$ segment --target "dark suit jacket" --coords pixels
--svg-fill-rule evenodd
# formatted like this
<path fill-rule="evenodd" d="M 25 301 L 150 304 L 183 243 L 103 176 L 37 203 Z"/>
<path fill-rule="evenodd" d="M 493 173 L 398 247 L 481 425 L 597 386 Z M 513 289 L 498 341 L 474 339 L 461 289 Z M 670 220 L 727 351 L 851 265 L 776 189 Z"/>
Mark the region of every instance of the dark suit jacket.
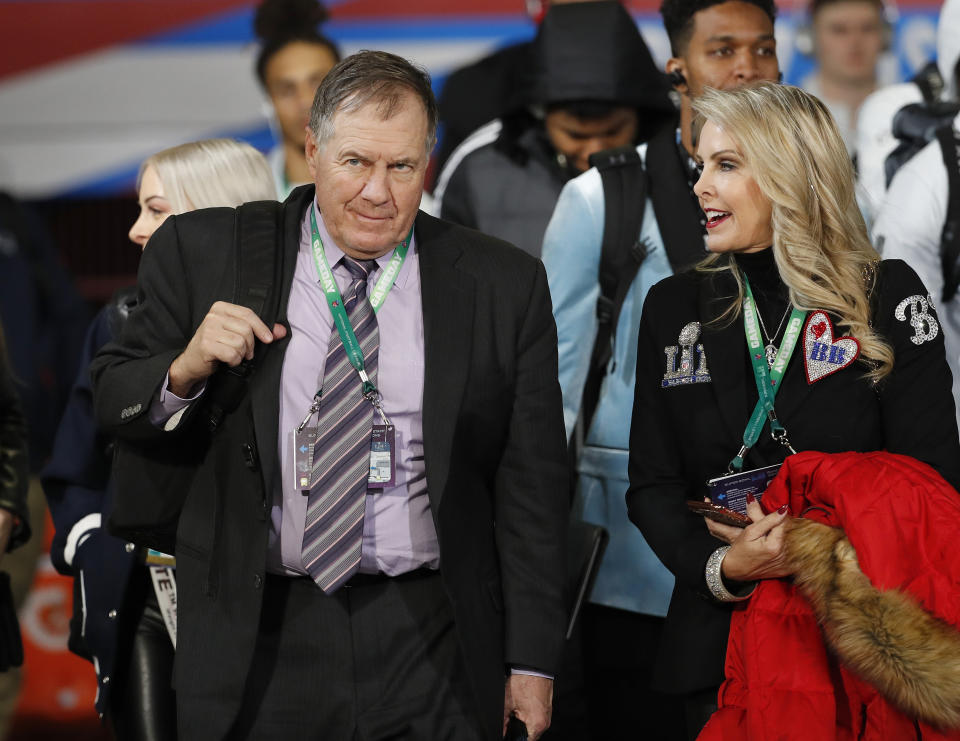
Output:
<path fill-rule="evenodd" d="M 728 306 L 737 289 L 728 273 L 709 276 L 688 271 L 665 279 L 649 290 L 641 320 L 630 450 L 630 487 L 627 494 L 628 512 L 658 556 L 676 577 L 655 680 L 662 690 L 687 693 L 717 685 L 722 681 L 731 606 L 711 600 L 703 572 L 709 555 L 723 543 L 709 535 L 702 517 L 687 512 L 686 499 L 703 500 L 707 479 L 723 474 L 742 443 L 743 432 L 758 395 L 749 362 L 742 318 L 724 326 L 708 325 Z M 873 294 L 873 327 L 893 345 L 895 370 L 876 389 L 864 377 L 867 368 L 861 361 L 809 385 L 806 380 L 801 336 L 776 398 L 776 411 L 796 450 L 829 452 L 886 450 L 909 455 L 933 466 L 954 486 L 960 485 L 960 452 L 949 370 L 945 358 L 942 331 L 933 339 L 915 345 L 912 324 L 895 318 L 896 307 L 906 297 L 928 294 L 915 273 L 900 260 L 883 261 Z M 665 347 L 677 346 L 681 327 L 698 320 L 712 382 L 662 388 L 666 367 Z M 770 439 L 768 426 L 745 462 L 745 470 L 783 461 L 787 450 Z"/>
<path fill-rule="evenodd" d="M 567 490 L 555 330 L 543 265 L 509 245 L 419 213 L 415 224 L 421 275 L 425 341 L 424 448 L 429 495 L 440 544 L 441 572 L 488 737 L 499 737 L 505 663 L 556 672 L 565 626 L 561 590 Z M 278 343 L 255 370 L 247 396 L 207 442 L 199 432 L 202 414 L 186 417 L 172 435 L 152 426 L 146 412 L 173 359 L 181 352 L 215 300 L 232 300 L 234 272 L 231 256 L 234 218 L 232 209 L 210 209 L 170 218 L 152 238 L 138 276 L 143 300 L 118 341 L 104 348 L 92 367 L 98 420 L 113 434 L 144 447 L 179 445 L 189 493 L 179 522 L 176 551 L 180 608 L 176 678 L 181 728 L 203 729 L 207 738 L 221 737 L 237 712 L 255 641 L 262 594 L 270 507 L 279 478 L 277 457 L 279 382 L 286 340 Z M 312 185 L 294 191 L 285 203 L 283 218 L 284 275 L 280 322 L 284 322 L 303 215 L 313 195 Z"/>

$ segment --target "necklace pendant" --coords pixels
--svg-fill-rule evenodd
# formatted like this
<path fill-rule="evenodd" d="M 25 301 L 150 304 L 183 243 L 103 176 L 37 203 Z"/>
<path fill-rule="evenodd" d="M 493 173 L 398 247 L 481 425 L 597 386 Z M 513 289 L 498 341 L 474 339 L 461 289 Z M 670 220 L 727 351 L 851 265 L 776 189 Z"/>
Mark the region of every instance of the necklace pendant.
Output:
<path fill-rule="evenodd" d="M 777 348 L 770 344 L 766 345 L 765 349 L 766 359 L 769 367 L 772 369 L 776 359 L 777 353 Z"/>

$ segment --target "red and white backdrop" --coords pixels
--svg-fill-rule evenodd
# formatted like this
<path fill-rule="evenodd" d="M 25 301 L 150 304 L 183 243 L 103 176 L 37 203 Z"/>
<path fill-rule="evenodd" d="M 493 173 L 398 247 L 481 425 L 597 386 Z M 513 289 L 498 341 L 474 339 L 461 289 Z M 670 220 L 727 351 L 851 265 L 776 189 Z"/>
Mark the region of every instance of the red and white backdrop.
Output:
<path fill-rule="evenodd" d="M 0 0 L 0 187 L 30 199 L 129 192 L 136 167 L 145 156 L 164 147 L 204 137 L 226 135 L 244 139 L 266 150 L 273 140 L 252 66 L 256 50 L 251 28 L 254 3 L 232 0 Z M 383 48 L 414 59 L 430 70 L 439 89 L 449 71 L 503 44 L 530 37 L 534 30 L 521 0 L 405 0 L 330 0 L 332 19 L 325 30 L 348 53 L 365 48 Z M 934 55 L 937 2 L 903 0 L 898 4 L 896 44 L 886 64 L 886 78 L 902 77 Z M 789 82 L 800 78 L 811 62 L 793 53 L 793 32 L 802 15 L 803 0 L 783 5 L 778 27 L 781 61 Z M 659 0 L 634 0 L 628 3 L 659 62 L 665 61 L 669 48 L 656 11 Z"/>

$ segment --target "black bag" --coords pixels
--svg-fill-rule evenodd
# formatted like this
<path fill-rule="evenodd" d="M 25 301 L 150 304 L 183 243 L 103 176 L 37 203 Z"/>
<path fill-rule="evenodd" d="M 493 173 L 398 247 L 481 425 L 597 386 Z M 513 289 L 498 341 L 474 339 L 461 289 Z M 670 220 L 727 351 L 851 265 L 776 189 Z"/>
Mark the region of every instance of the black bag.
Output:
<path fill-rule="evenodd" d="M 639 239 L 648 188 L 646 171 L 639 155 L 634 147 L 624 147 L 596 153 L 590 156 L 590 164 L 596 167 L 601 175 L 605 208 L 604 230 L 598 274 L 600 289 L 597 305 L 598 328 L 584 389 L 571 454 L 577 456 L 591 424 L 599 398 L 600 388 L 613 352 L 613 344 L 617 324 L 624 300 L 641 265 L 648 253 L 647 246 Z"/>
<path fill-rule="evenodd" d="M 142 546 L 174 554 L 177 525 L 194 472 L 223 418 L 238 406 L 246 392 L 248 378 L 270 347 L 258 342 L 253 359 L 233 368 L 223 368 L 211 377 L 196 413 L 206 416 L 207 425 L 195 423 L 169 443 L 161 441 L 142 446 L 114 440 L 114 460 L 112 472 L 113 504 L 108 521 L 108 529 L 111 534 Z M 279 314 L 280 288 L 283 277 L 283 253 L 281 246 L 283 204 L 272 200 L 242 204 L 235 212 L 234 241 L 236 270 L 232 303 L 249 307 L 271 328 Z"/>
<path fill-rule="evenodd" d="M 939 101 L 945 85 L 936 61 L 931 61 L 918 71 L 911 82 L 917 86 L 922 96 L 922 102 L 905 106 L 896 113 L 891 124 L 892 133 L 900 142 L 884 163 L 886 188 L 888 187 L 897 170 L 932 140 L 937 129 L 951 122 L 958 109 L 958 104 Z"/>
<path fill-rule="evenodd" d="M 960 205 L 957 201 L 960 193 L 960 165 L 957 152 L 958 142 L 953 126 L 954 119 L 960 111 L 960 102 L 934 102 L 907 105 L 898 111 L 893 120 L 893 133 L 901 142 L 887 158 L 885 166 L 888 187 L 897 170 L 923 148 L 933 141 L 938 141 L 948 180 L 947 212 L 941 236 L 940 254 L 943 290 L 939 300 L 947 302 L 954 298 L 960 285 Z"/>
<path fill-rule="evenodd" d="M 960 102 L 932 102 L 909 104 L 900 109 L 895 115 L 892 122 L 892 131 L 899 143 L 884 162 L 886 185 L 888 188 L 895 173 L 908 161 L 935 138 L 938 130 L 951 125 L 960 110 Z"/>
<path fill-rule="evenodd" d="M 941 152 L 948 179 L 947 211 L 941 237 L 941 268 L 943 279 L 943 292 L 939 298 L 944 302 L 949 302 L 955 296 L 960 285 L 960 202 L 960 158 L 957 151 L 960 146 L 952 122 L 937 131 L 935 135 L 940 144 Z"/>

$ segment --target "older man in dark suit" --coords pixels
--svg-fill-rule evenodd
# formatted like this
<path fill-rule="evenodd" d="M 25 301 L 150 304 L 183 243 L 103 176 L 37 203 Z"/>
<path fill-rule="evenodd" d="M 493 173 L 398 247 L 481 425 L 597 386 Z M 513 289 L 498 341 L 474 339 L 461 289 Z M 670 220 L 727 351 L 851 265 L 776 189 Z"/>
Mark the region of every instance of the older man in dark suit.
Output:
<path fill-rule="evenodd" d="M 249 309 L 229 303 L 236 278 L 233 211 L 219 208 L 173 217 L 153 236 L 140 268 L 141 302 L 118 343 L 107 347 L 93 366 L 98 419 L 113 432 L 148 455 L 153 446 L 181 446 L 188 482 L 176 542 L 180 608 L 175 678 L 181 738 L 495 739 L 511 713 L 537 738 L 550 722 L 552 681 L 563 639 L 563 536 L 567 504 L 555 330 L 542 264 L 509 245 L 429 217 L 417 211 L 437 116 L 427 75 L 393 54 L 362 52 L 335 66 L 317 92 L 305 151 L 316 185 L 300 188 L 283 204 L 279 224 L 283 275 L 278 323 L 269 328 Z M 191 435 L 217 373 L 260 354 L 263 345 L 273 345 L 248 381 L 248 393 L 209 438 Z"/>

